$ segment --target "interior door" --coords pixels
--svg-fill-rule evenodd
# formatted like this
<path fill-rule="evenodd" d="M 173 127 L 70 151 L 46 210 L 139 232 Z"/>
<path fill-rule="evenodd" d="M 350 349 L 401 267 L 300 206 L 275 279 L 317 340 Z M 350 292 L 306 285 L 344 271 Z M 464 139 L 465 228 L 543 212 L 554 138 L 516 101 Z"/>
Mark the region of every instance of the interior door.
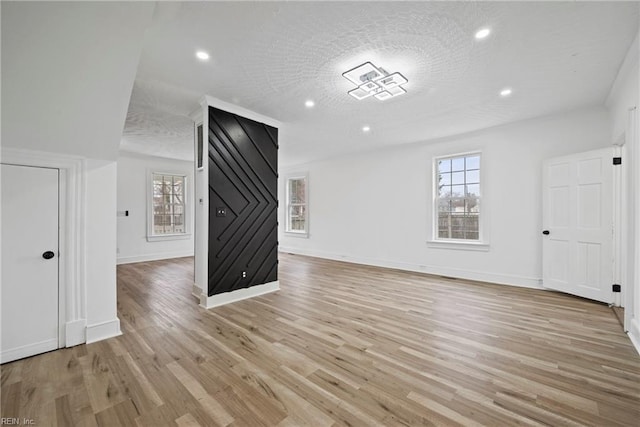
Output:
<path fill-rule="evenodd" d="M 48 351 L 58 348 L 58 268 L 58 207 L 59 171 L 55 169 L 9 165 L 1 166 L 1 259 L 2 263 L 1 284 L 1 327 L 0 362 L 3 363 Z"/>
<path fill-rule="evenodd" d="M 608 148 L 547 160 L 543 167 L 543 285 L 548 288 L 607 303 L 613 302 L 612 286 L 613 282 L 613 148 Z"/>

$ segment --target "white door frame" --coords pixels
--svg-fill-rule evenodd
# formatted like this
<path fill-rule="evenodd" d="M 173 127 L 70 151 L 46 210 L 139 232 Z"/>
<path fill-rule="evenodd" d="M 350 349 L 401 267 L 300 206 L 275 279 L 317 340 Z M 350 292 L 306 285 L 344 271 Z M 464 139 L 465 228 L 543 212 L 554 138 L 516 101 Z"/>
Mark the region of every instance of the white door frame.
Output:
<path fill-rule="evenodd" d="M 69 347 L 86 342 L 86 305 L 84 239 L 85 185 L 85 162 L 82 158 L 51 153 L 2 147 L 0 163 L 25 166 L 54 168 L 59 170 L 59 225 L 59 295 L 58 302 L 59 323 L 58 348 Z"/>
<path fill-rule="evenodd" d="M 621 293 L 614 293 L 614 306 L 625 307 L 625 296 L 627 292 L 626 268 L 627 264 L 627 252 L 625 249 L 627 246 L 627 198 L 628 192 L 626 176 L 628 170 L 626 167 L 628 160 L 626 157 L 625 139 L 622 137 L 614 143 L 614 157 L 622 157 L 622 164 L 613 166 L 613 245 L 612 250 L 613 260 L 613 284 L 621 284 Z"/>

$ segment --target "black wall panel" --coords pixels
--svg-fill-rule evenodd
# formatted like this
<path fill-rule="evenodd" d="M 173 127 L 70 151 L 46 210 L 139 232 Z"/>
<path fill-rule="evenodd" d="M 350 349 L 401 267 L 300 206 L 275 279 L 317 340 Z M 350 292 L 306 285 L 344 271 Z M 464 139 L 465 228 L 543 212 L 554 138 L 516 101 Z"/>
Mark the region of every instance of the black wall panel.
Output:
<path fill-rule="evenodd" d="M 209 107 L 208 157 L 209 173 L 209 215 L 208 296 L 266 283 L 277 280 L 277 176 L 278 132 L 276 128 L 217 109 Z"/>

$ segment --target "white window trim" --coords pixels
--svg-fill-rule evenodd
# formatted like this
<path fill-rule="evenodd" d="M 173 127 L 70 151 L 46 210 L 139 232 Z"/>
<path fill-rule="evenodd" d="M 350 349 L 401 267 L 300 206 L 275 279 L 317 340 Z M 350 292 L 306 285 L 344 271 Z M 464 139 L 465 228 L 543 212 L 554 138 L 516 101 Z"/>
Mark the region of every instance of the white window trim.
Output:
<path fill-rule="evenodd" d="M 150 242 L 191 239 L 191 209 L 189 195 L 189 174 L 183 171 L 164 171 L 147 169 L 147 186 L 146 190 L 147 194 L 147 241 Z M 185 226 L 185 233 L 166 234 L 158 235 L 153 233 L 153 174 L 167 175 L 182 176 L 184 180 Z"/>
<path fill-rule="evenodd" d="M 487 228 L 487 210 L 485 204 L 486 197 L 485 170 L 485 163 L 482 151 L 481 150 L 450 154 L 433 157 L 432 161 L 431 210 L 432 215 L 430 227 L 431 233 L 430 239 L 426 242 L 428 247 L 442 249 L 474 251 L 481 251 L 486 252 L 490 250 Z M 479 230 L 479 240 L 450 239 L 438 238 L 437 222 L 438 218 L 437 189 L 438 161 L 444 159 L 467 156 L 480 155 L 480 184 L 481 194 L 479 200 L 480 205 Z"/>
<path fill-rule="evenodd" d="M 309 193 L 309 176 L 307 171 L 303 173 L 295 173 L 289 174 L 285 177 L 284 184 L 285 205 L 284 208 L 284 221 L 285 225 L 284 229 L 284 233 L 289 236 L 308 238 L 309 234 Z M 295 231 L 289 230 L 289 184 L 290 180 L 294 180 L 296 179 L 304 179 L 305 185 L 305 207 L 306 205 L 305 214 L 305 231 Z"/>

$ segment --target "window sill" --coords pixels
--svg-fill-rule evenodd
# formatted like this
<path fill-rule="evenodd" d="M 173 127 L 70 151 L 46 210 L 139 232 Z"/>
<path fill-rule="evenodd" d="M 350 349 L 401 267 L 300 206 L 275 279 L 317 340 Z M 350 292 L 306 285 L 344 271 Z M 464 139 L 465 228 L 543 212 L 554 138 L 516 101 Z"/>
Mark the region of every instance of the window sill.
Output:
<path fill-rule="evenodd" d="M 488 252 L 490 248 L 490 244 L 483 242 L 472 242 L 457 240 L 427 240 L 427 246 L 432 248 L 445 249 L 458 250 L 477 251 Z"/>
<path fill-rule="evenodd" d="M 308 238 L 309 235 L 308 232 L 298 232 L 290 231 L 286 231 L 284 232 L 286 236 L 302 238 Z"/>
<path fill-rule="evenodd" d="M 184 234 L 175 234 L 161 235 L 157 235 L 147 236 L 147 241 L 150 242 L 160 241 L 183 240 L 189 239 L 191 238 L 191 234 L 187 233 L 182 233 Z"/>

